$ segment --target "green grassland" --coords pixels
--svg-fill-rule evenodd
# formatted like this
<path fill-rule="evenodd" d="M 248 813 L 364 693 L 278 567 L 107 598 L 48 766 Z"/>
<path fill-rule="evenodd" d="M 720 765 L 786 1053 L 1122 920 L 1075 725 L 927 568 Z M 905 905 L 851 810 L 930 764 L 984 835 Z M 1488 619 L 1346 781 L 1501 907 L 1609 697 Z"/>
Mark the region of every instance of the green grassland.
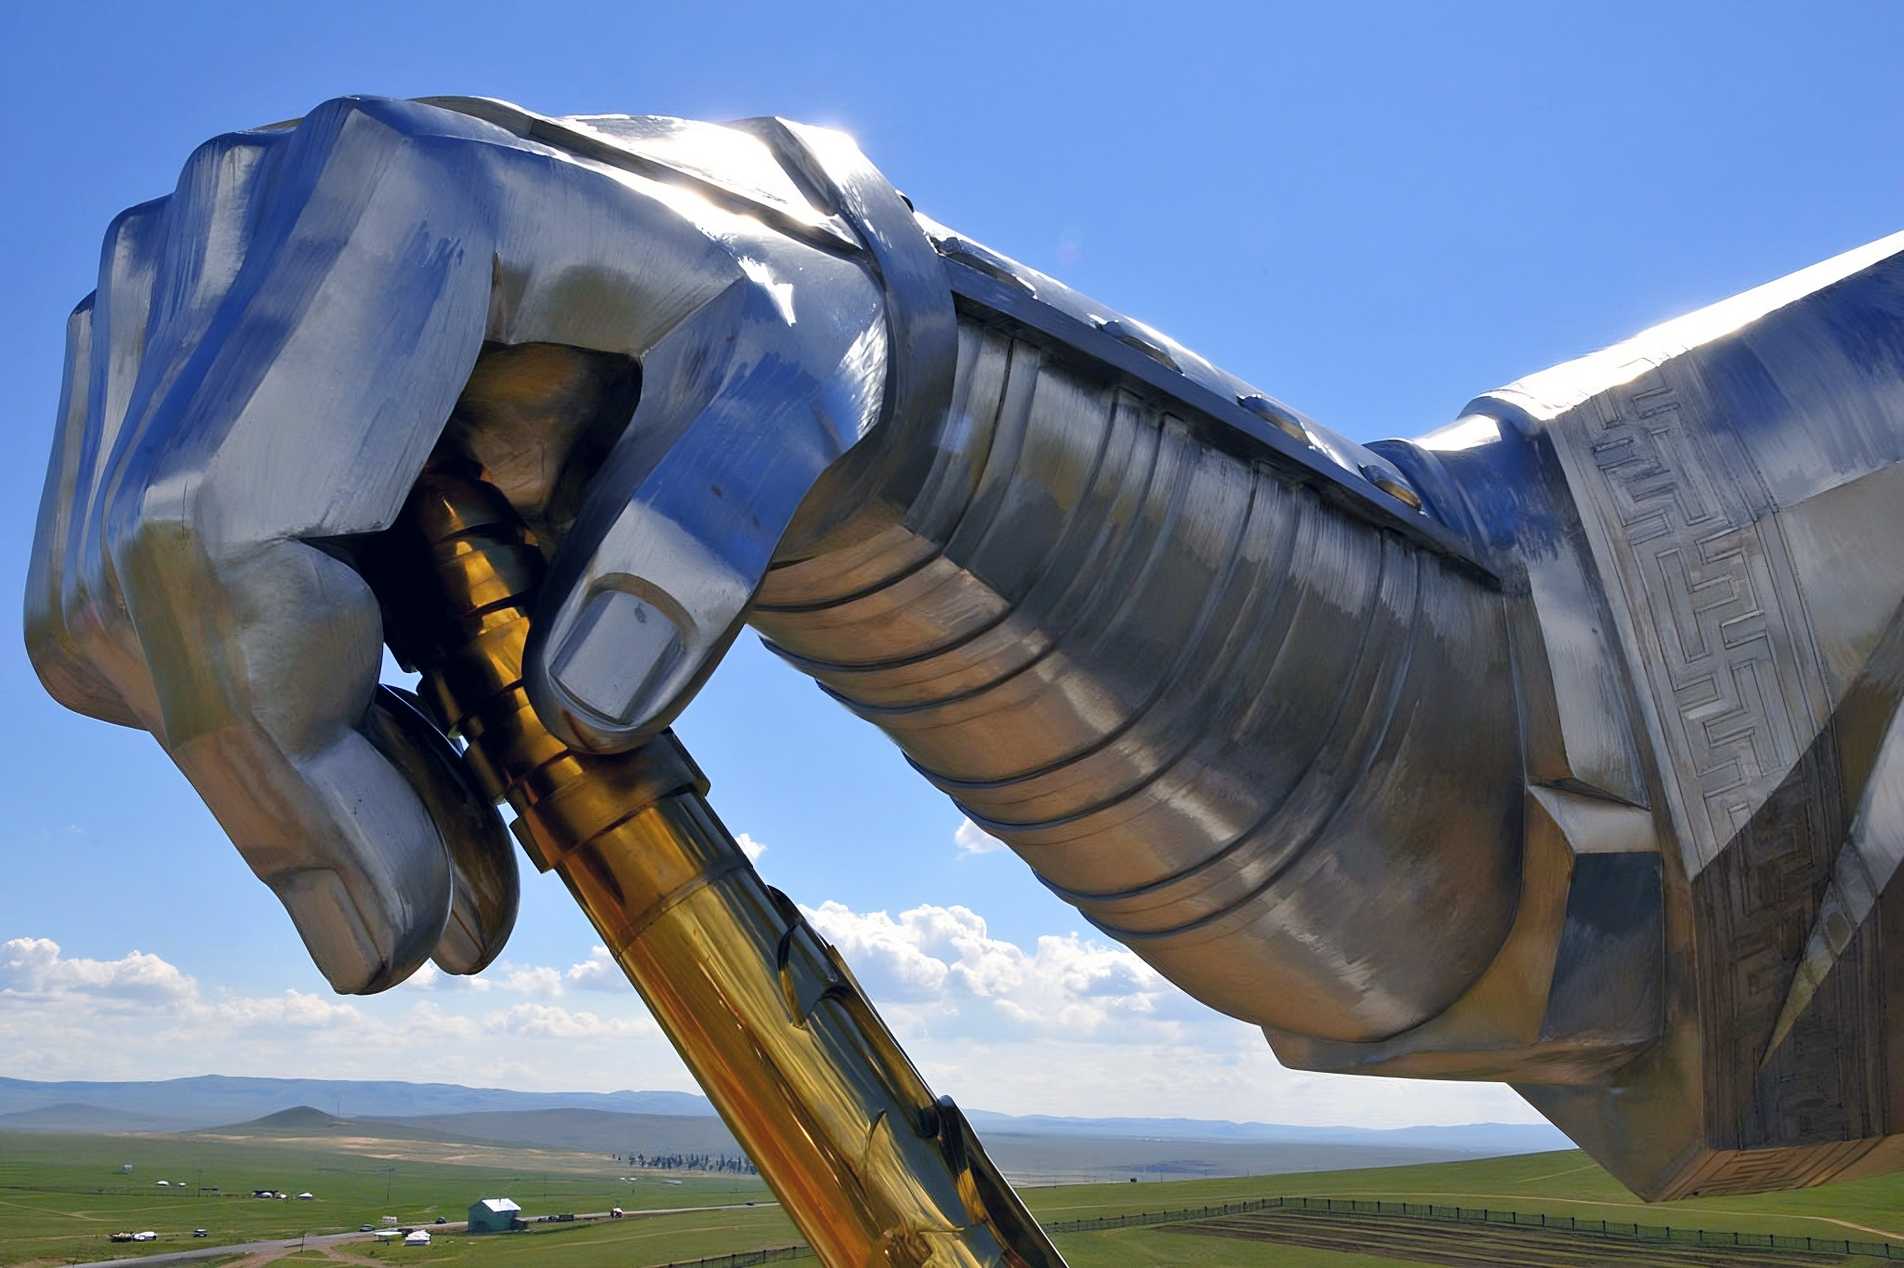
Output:
<path fill-rule="evenodd" d="M 538 1225 L 526 1234 L 484 1237 L 444 1234 L 428 1250 L 352 1243 L 347 1251 L 359 1258 L 482 1265 L 549 1262 L 564 1268 L 643 1265 L 796 1242 L 797 1235 L 758 1180 L 690 1177 L 671 1185 L 650 1177 L 623 1183 L 625 1170 L 606 1158 L 525 1150 L 526 1164 L 512 1167 L 444 1161 L 394 1143 L 385 1154 L 294 1140 L 238 1140 L 188 1136 L 106 1136 L 0 1134 L 0 1264 L 55 1263 L 134 1252 L 106 1242 L 112 1230 L 152 1228 L 163 1237 L 141 1253 L 186 1247 L 192 1226 L 212 1229 L 214 1244 L 355 1228 L 387 1214 L 422 1225 L 441 1215 L 457 1221 L 476 1197 L 507 1193 L 527 1214 L 689 1207 L 704 1209 L 597 1224 Z M 1289 1194 L 1443 1203 L 1685 1227 L 1904 1242 L 1904 1175 L 1859 1181 L 1796 1193 L 1644 1205 L 1577 1151 L 1477 1161 L 1238 1179 L 1051 1187 L 1023 1191 L 1032 1212 L 1047 1223 Z M 1275 1248 L 1138 1228 L 1057 1236 L 1073 1268 L 1196 1263 L 1214 1268 L 1267 1263 L 1325 1268 L 1365 1268 L 1395 1261 L 1292 1247 Z M 316 1193 L 311 1202 L 251 1200 L 251 1188 Z M 158 1178 L 187 1181 L 185 1195 L 155 1187 Z M 200 1196 L 193 1186 L 219 1185 L 228 1196 Z M 705 1209 L 749 1201 L 763 1204 L 748 1210 Z"/>
<path fill-rule="evenodd" d="M 1258 1244 L 1214 1238 L 1187 1239 L 1180 1235 L 1142 1228 L 1126 1230 L 1061 1235 L 1055 1239 L 1070 1268 L 1182 1268 L 1193 1263 L 1197 1268 L 1327 1268 L 1421 1268 L 1417 1265 L 1372 1255 L 1348 1254 L 1304 1247 Z"/>
<path fill-rule="evenodd" d="M 233 1141 L 191 1136 L 98 1136 L 0 1132 L 0 1264 L 72 1261 L 132 1251 L 107 1242 L 112 1231 L 151 1229 L 163 1234 L 160 1243 L 139 1248 L 149 1253 L 191 1243 L 190 1230 L 201 1225 L 211 1232 L 213 1244 L 353 1229 L 392 1214 L 405 1223 L 428 1224 L 438 1216 L 461 1221 L 470 1203 L 484 1196 L 511 1195 L 530 1213 L 712 1206 L 772 1198 L 754 1177 L 682 1177 L 677 1185 L 645 1177 L 631 1184 L 618 1181 L 629 1172 L 606 1158 L 523 1149 L 516 1168 L 440 1162 L 394 1146 L 387 1156 L 311 1146 L 294 1140 Z M 310 1190 L 312 1201 L 252 1199 L 250 1190 L 267 1187 L 293 1194 Z M 186 1182 L 185 1192 L 155 1185 L 160 1178 Z M 124 1161 L 135 1165 L 130 1176 L 118 1172 Z M 199 1188 L 222 1188 L 222 1195 L 200 1194 Z"/>
<path fill-rule="evenodd" d="M 798 1237 L 777 1213 L 748 1214 L 738 1219 L 719 1219 L 739 1213 L 711 1213 L 707 1216 L 666 1216 L 560 1231 L 483 1238 L 445 1237 L 424 1248 L 350 1246 L 350 1254 L 383 1262 L 452 1263 L 480 1268 L 505 1265 L 546 1264 L 561 1268 L 630 1268 L 794 1243 Z M 1152 1265 L 1179 1268 L 1192 1262 L 1199 1268 L 1319 1268 L 1394 1268 L 1396 1260 L 1304 1248 L 1256 1245 L 1219 1239 L 1189 1239 L 1150 1228 L 1058 1236 L 1055 1240 L 1071 1268 L 1144 1268 Z"/>
<path fill-rule="evenodd" d="M 1642 1202 L 1578 1150 L 1466 1162 L 1274 1177 L 1275 1193 L 1454 1204 L 1657 1225 L 1861 1240 L 1890 1240 L 1904 1243 L 1904 1173 L 1792 1192 L 1648 1204 Z"/>

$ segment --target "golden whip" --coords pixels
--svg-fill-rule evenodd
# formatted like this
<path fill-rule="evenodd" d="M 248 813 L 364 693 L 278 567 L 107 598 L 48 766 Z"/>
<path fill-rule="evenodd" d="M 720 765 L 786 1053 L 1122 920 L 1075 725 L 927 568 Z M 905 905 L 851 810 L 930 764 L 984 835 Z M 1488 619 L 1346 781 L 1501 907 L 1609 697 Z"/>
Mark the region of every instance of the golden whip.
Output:
<path fill-rule="evenodd" d="M 1063 1261 L 983 1151 L 966 1120 L 948 1098 L 935 1100 L 842 961 L 787 897 L 764 882 L 706 802 L 707 781 L 670 731 L 630 755 L 588 755 L 566 748 L 539 723 L 522 686 L 522 658 L 543 558 L 508 502 L 474 473 L 434 467 L 420 479 L 390 540 L 381 584 L 393 648 L 421 676 L 420 701 L 444 732 L 462 737 L 468 768 L 486 793 L 516 810 L 514 831 L 539 868 L 558 872 L 732 1131 L 825 1264 L 1060 1267 Z"/>

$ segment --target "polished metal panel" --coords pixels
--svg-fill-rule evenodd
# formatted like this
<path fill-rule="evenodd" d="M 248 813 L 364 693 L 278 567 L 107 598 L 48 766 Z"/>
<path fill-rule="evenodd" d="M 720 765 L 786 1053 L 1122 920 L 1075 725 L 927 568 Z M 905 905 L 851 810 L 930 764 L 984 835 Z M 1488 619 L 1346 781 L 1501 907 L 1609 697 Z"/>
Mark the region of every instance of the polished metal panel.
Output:
<path fill-rule="evenodd" d="M 1314 1069 L 1508 1081 L 1646 1196 L 1788 1187 L 1903 1165 L 1904 947 L 1904 748 L 1891 739 L 1904 686 L 1904 557 L 1893 548 L 1904 448 L 1904 237 L 1887 239 L 1483 397 L 1420 440 L 1355 444 L 1157 331 L 912 210 L 845 137 L 772 119 L 725 126 L 618 115 L 554 119 L 488 99 L 329 102 L 295 125 L 220 138 L 192 157 L 173 196 L 126 212 L 109 231 L 98 290 L 71 317 L 66 388 L 29 579 L 28 644 L 47 688 L 77 710 L 151 731 L 194 782 L 340 990 L 382 989 L 429 955 L 464 971 L 495 955 L 514 912 L 494 829 L 469 807 L 515 786 L 472 739 L 478 795 L 430 737 L 373 702 L 392 525 L 430 455 L 479 470 L 527 525 L 547 569 L 527 645 L 504 654 L 533 703 L 517 720 L 574 757 L 643 751 L 714 668 L 742 620 L 863 718 L 1082 913 L 1206 1003 L 1262 1026 L 1284 1062 Z M 687 965 L 684 948 L 653 954 L 637 973 L 652 998 Z M 522 603 L 521 577 L 496 579 L 494 602 Z M 735 1056 L 696 1065 L 713 1087 Z"/>
<path fill-rule="evenodd" d="M 1251 1021 L 1338 1039 L 1377 1039 L 1417 1025 L 1445 1007 L 1495 956 L 1514 912 L 1519 860 L 1518 752 L 1502 596 L 1483 579 L 1401 538 L 1376 532 L 1268 465 L 1200 442 L 1180 408 L 1103 377 L 1087 359 L 972 320 L 963 327 L 953 425 L 966 438 L 916 539 L 896 538 L 884 554 L 820 555 L 775 569 L 761 588 L 752 619 L 774 646 L 858 714 L 876 723 L 983 828 L 1013 846 L 1054 890 L 1202 1000 Z M 1418 781 L 1406 800 L 1390 791 L 1403 776 Z"/>

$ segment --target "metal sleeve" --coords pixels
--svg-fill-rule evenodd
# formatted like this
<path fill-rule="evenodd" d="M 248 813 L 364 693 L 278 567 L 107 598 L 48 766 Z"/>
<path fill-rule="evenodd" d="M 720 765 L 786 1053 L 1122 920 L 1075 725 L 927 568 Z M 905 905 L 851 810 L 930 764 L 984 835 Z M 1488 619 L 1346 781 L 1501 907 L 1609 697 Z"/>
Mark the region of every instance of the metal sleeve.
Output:
<path fill-rule="evenodd" d="M 880 726 L 981 827 L 1010 844 L 1055 892 L 1203 1001 L 1241 1018 L 1298 1033 L 1357 1040 L 1391 1035 L 1434 1015 L 1478 975 L 1499 947 L 1516 907 L 1520 844 L 1520 759 L 1501 594 L 1469 567 L 1344 508 L 1328 486 L 1207 443 L 1196 415 L 1078 352 L 968 308 L 962 315 L 954 400 L 930 476 L 901 526 L 850 548 L 781 563 L 767 577 L 750 618 L 775 648 L 854 712 Z"/>

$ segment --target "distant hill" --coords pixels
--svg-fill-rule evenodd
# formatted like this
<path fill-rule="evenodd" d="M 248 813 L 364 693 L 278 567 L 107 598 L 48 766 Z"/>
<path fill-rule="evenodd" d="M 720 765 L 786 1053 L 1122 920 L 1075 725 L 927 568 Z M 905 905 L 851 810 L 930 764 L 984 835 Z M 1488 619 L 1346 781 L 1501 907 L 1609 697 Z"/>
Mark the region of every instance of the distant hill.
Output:
<path fill-rule="evenodd" d="M 561 1108 L 590 1108 L 619 1112 L 711 1117 L 713 1107 L 699 1094 L 667 1091 L 545 1093 L 391 1081 L 258 1078 L 209 1075 L 151 1082 L 43 1082 L 0 1077 L 0 1115 L 73 1103 L 203 1128 L 251 1121 L 295 1105 L 316 1106 L 339 1117 L 428 1115 Z"/>
<path fill-rule="evenodd" d="M 105 1131 L 216 1129 L 241 1134 L 336 1132 L 388 1136 L 402 1125 L 421 1138 L 488 1141 L 610 1152 L 718 1151 L 729 1138 L 707 1100 L 697 1094 L 667 1091 L 545 1093 L 406 1082 L 200 1076 L 155 1082 L 43 1082 L 0 1077 L 0 1130 Z M 969 1116 L 985 1136 L 1068 1137 L 1146 1141 L 1168 1140 L 1299 1147 L 1342 1146 L 1407 1152 L 1392 1159 L 1525 1153 L 1572 1147 L 1562 1134 L 1548 1125 L 1487 1123 L 1383 1129 L 1176 1118 L 1019 1116 L 974 1109 Z M 297 1119 L 273 1125 L 270 1120 L 287 1112 L 325 1115 L 331 1125 Z M 692 1143 L 646 1148 L 626 1141 L 630 1137 Z"/>
<path fill-rule="evenodd" d="M 1424 1163 L 1475 1158 L 1472 1149 L 1380 1139 L 1357 1141 L 1251 1139 L 1184 1139 L 1153 1133 L 1116 1135 L 1014 1128 L 1002 1115 L 983 1129 L 989 1153 L 1007 1174 L 1019 1180 L 1197 1177 L 1209 1177 Z M 436 1141 L 568 1151 L 594 1155 L 704 1153 L 734 1156 L 742 1151 L 718 1117 L 631 1114 L 585 1109 L 506 1111 L 412 1117 L 342 1119 L 310 1106 L 298 1106 L 243 1124 L 211 1130 L 215 1135 L 312 1139 L 353 1137 L 392 1141 Z"/>
<path fill-rule="evenodd" d="M 390 1118 L 347 1119 L 338 1117 L 315 1107 L 304 1105 L 285 1109 L 241 1123 L 197 1129 L 204 1134 L 223 1136 L 286 1137 L 302 1139 L 327 1137 L 361 1137 L 388 1140 L 421 1140 L 457 1143 L 475 1143 L 476 1137 L 411 1124 L 403 1120 Z M 529 1140 L 511 1143 L 533 1144 Z"/>
<path fill-rule="evenodd" d="M 137 1113 L 80 1102 L 67 1101 L 0 1114 L 0 1130 L 77 1133 L 164 1132 L 178 1131 L 190 1124 L 185 1120 Z"/>
<path fill-rule="evenodd" d="M 611 1154 L 713 1153 L 734 1156 L 742 1152 L 723 1122 L 716 1116 L 634 1114 L 588 1109 L 552 1109 L 360 1120 L 359 1126 L 367 1129 L 377 1124 L 440 1134 L 447 1138 Z"/>
<path fill-rule="evenodd" d="M 348 1125 L 349 1120 L 340 1119 L 312 1106 L 296 1106 L 224 1129 L 228 1131 L 298 1131 L 331 1129 Z"/>

